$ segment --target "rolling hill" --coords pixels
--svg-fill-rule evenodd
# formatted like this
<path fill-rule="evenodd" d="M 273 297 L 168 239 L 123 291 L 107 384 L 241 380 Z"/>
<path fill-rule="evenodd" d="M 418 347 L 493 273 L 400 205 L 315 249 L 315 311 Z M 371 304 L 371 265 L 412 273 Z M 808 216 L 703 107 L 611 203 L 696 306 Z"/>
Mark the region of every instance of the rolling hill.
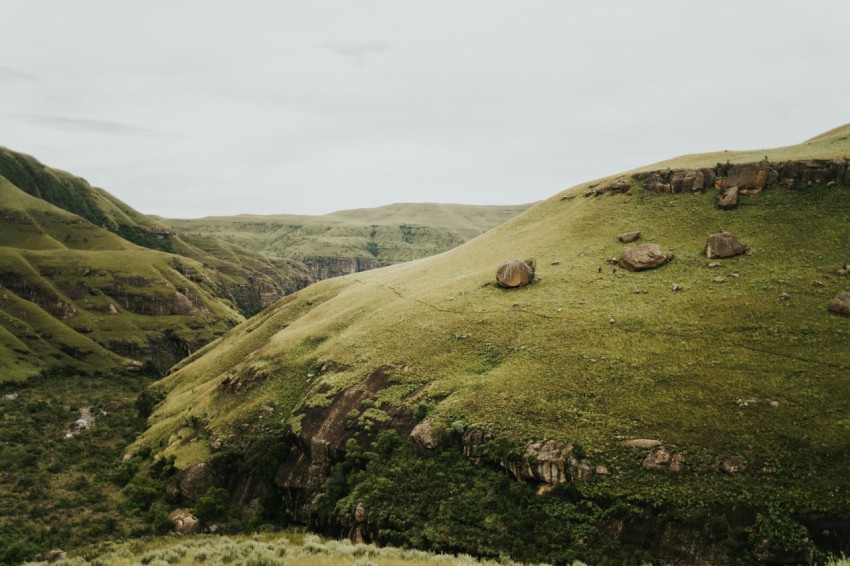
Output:
<path fill-rule="evenodd" d="M 168 460 L 182 471 L 159 484 L 173 506 L 193 506 L 218 487 L 226 489 L 231 512 L 245 521 L 290 520 L 331 532 L 443 551 L 552 561 L 729 563 L 735 561 L 804 561 L 850 549 L 850 488 L 845 480 L 850 454 L 847 437 L 850 420 L 850 318 L 828 310 L 850 287 L 845 266 L 850 260 L 850 125 L 792 147 L 685 156 L 567 189 L 464 245 L 432 257 L 317 283 L 285 298 L 185 360 L 151 391 L 164 397 L 131 452 L 142 477 Z M 629 271 L 616 261 L 627 246 L 617 236 L 639 230 L 637 243 L 656 243 L 674 258 L 657 270 Z M 510 258 L 535 258 L 537 282 L 514 290 L 493 283 L 498 264 Z M 748 253 L 720 259 L 706 256 L 706 238 L 725 230 L 744 242 Z M 717 204 L 735 186 L 741 196 L 730 211 Z"/>
<path fill-rule="evenodd" d="M 193 235 L 211 235 L 246 248 L 273 256 L 290 258 L 304 263 L 315 279 L 324 279 L 424 257 L 445 251 L 478 236 L 527 209 L 531 205 L 497 206 L 417 203 L 405 203 L 367 209 L 347 210 L 319 216 L 299 215 L 243 215 L 228 217 L 210 217 L 193 220 L 158 219 L 165 225 L 186 237 Z"/>
<path fill-rule="evenodd" d="M 264 256 L 212 238 L 196 243 L 183 238 L 78 177 L 45 166 L 31 157 L 0 148 L 0 283 L 2 290 L 0 305 L 0 381 L 15 381 L 53 371 L 95 373 L 152 363 L 151 370 L 162 371 L 244 319 L 284 296 L 313 282 L 301 263 Z"/>

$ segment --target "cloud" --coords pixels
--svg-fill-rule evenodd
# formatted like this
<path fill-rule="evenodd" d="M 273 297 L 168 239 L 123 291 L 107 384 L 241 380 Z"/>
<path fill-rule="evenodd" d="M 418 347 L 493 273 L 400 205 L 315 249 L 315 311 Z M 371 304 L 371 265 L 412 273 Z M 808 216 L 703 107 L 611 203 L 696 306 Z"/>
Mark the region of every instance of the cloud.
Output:
<path fill-rule="evenodd" d="M 81 133 L 93 133 L 122 136 L 159 136 L 168 135 L 163 132 L 144 128 L 124 123 L 102 120 L 42 114 L 21 114 L 16 117 L 22 121 L 61 131 Z"/>
<path fill-rule="evenodd" d="M 323 47 L 339 55 L 352 59 L 357 66 L 364 67 L 367 57 L 383 53 L 387 51 L 389 47 L 386 43 L 377 41 L 363 42 L 358 43 L 350 42 L 345 42 L 325 43 Z"/>
<path fill-rule="evenodd" d="M 0 84 L 18 82 L 31 82 L 36 80 L 32 75 L 10 67 L 0 66 Z"/>

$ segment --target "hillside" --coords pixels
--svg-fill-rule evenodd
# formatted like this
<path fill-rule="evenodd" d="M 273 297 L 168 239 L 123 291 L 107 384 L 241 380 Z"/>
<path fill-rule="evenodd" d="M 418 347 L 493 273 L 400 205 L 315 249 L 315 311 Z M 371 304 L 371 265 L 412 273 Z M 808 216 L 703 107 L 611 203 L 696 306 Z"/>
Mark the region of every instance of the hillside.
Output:
<path fill-rule="evenodd" d="M 850 184 L 847 171 L 850 141 L 847 126 L 791 148 L 686 156 L 568 189 L 466 244 L 434 257 L 321 282 L 286 298 L 181 363 L 175 372 L 153 386 L 166 396 L 132 450 L 152 448 L 151 460 L 137 458 L 141 471 L 173 456 L 182 475 L 163 480 L 173 506 L 194 504 L 212 486 L 226 487 L 233 513 L 260 521 L 282 516 L 339 534 L 356 529 L 366 538 L 439 550 L 535 560 L 730 562 L 738 559 L 808 561 L 820 551 L 850 551 L 847 427 L 850 417 L 850 318 L 828 312 L 829 301 L 850 288 L 844 267 L 850 260 Z M 631 272 L 607 262 L 627 248 L 617 236 L 640 230 L 640 243 L 656 243 L 675 257 L 659 269 Z M 493 284 L 497 265 L 513 257 L 536 259 L 538 282 L 510 291 Z M 720 260 L 706 257 L 706 238 L 727 229 L 747 245 L 748 253 Z M 740 203 L 731 211 L 718 208 L 718 194 L 734 184 L 741 189 Z"/>
<path fill-rule="evenodd" d="M 214 239 L 186 240 L 82 179 L 45 166 L 33 158 L 0 148 L 0 283 L 2 290 L 0 305 L 0 381 L 13 381 L 56 371 L 96 373 L 118 368 L 129 362 L 150 363 L 161 372 L 255 312 L 313 281 L 301 263 L 268 257 Z"/>
<path fill-rule="evenodd" d="M 376 208 L 340 211 L 324 215 L 242 215 L 230 217 L 210 217 L 193 220 L 158 219 L 165 225 L 186 237 L 192 234 L 212 235 L 245 248 L 271 255 L 301 261 L 309 268 L 314 278 L 323 279 L 416 259 L 443 252 L 480 235 L 527 209 L 531 205 L 498 206 L 409 203 L 394 204 Z"/>

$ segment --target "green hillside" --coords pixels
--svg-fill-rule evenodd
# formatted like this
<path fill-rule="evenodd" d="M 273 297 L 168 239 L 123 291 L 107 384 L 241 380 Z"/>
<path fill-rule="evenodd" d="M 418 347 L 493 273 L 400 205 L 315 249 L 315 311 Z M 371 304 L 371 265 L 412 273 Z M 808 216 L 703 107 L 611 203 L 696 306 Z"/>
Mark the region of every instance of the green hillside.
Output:
<path fill-rule="evenodd" d="M 44 166 L 32 157 L 0 148 L 0 329 L 0 381 L 16 381 L 36 375 L 57 372 L 104 373 L 131 362 L 150 363 L 159 373 L 254 313 L 313 281 L 301 263 L 268 257 L 213 238 L 183 238 L 78 177 Z"/>
<path fill-rule="evenodd" d="M 416 259 L 448 250 L 482 234 L 527 209 L 531 205 L 493 206 L 414 203 L 388 205 L 376 208 L 339 211 L 324 215 L 243 215 L 228 217 L 210 217 L 192 220 L 160 219 L 162 223 L 184 235 L 193 234 L 213 235 L 246 248 L 281 257 L 310 261 L 315 258 L 358 258 L 373 261 L 375 265 L 386 265 Z"/>
<path fill-rule="evenodd" d="M 835 273 L 850 262 L 850 194 L 846 174 L 850 140 L 847 126 L 794 147 L 688 156 L 568 189 L 466 244 L 434 257 L 318 283 L 282 300 L 191 357 L 154 387 L 167 394 L 133 449 L 152 448 L 152 459 L 174 457 L 185 477 L 205 477 L 201 485 L 227 487 L 234 513 L 260 521 L 283 516 L 326 529 L 359 524 L 384 542 L 529 560 L 665 561 L 806 560 L 823 550 L 845 550 L 850 491 L 845 479 L 850 457 L 846 440 L 850 418 L 850 318 L 828 313 L 827 306 L 839 292 L 850 291 L 850 280 Z M 658 171 L 659 178 L 681 169 L 712 168 L 709 176 L 732 180 L 736 163 L 778 175 L 760 194 L 745 195 L 735 210 L 720 210 L 713 182 L 695 192 L 653 192 L 641 172 Z M 617 236 L 631 230 L 675 255 L 671 263 L 651 271 L 631 272 L 607 262 L 625 249 Z M 516 290 L 501 289 L 493 283 L 497 265 L 509 258 L 536 258 L 538 282 Z M 705 257 L 706 237 L 728 229 L 750 248 L 747 254 L 716 260 Z M 190 488 L 172 494 L 173 505 L 192 505 L 200 495 Z"/>

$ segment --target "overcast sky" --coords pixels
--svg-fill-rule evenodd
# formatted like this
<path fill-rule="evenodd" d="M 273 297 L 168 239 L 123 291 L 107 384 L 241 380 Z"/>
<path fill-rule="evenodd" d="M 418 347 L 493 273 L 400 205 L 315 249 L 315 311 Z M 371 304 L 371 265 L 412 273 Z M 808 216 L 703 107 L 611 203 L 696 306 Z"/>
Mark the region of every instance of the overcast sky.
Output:
<path fill-rule="evenodd" d="M 400 202 L 517 203 L 543 199 L 579 182 L 686 153 L 730 149 L 748 149 L 793 144 L 850 121 L 850 1 L 550 1 L 454 0 L 240 1 L 0 0 L 0 144 L 84 177 L 146 213 L 177 217 L 248 213 L 319 213 Z"/>

